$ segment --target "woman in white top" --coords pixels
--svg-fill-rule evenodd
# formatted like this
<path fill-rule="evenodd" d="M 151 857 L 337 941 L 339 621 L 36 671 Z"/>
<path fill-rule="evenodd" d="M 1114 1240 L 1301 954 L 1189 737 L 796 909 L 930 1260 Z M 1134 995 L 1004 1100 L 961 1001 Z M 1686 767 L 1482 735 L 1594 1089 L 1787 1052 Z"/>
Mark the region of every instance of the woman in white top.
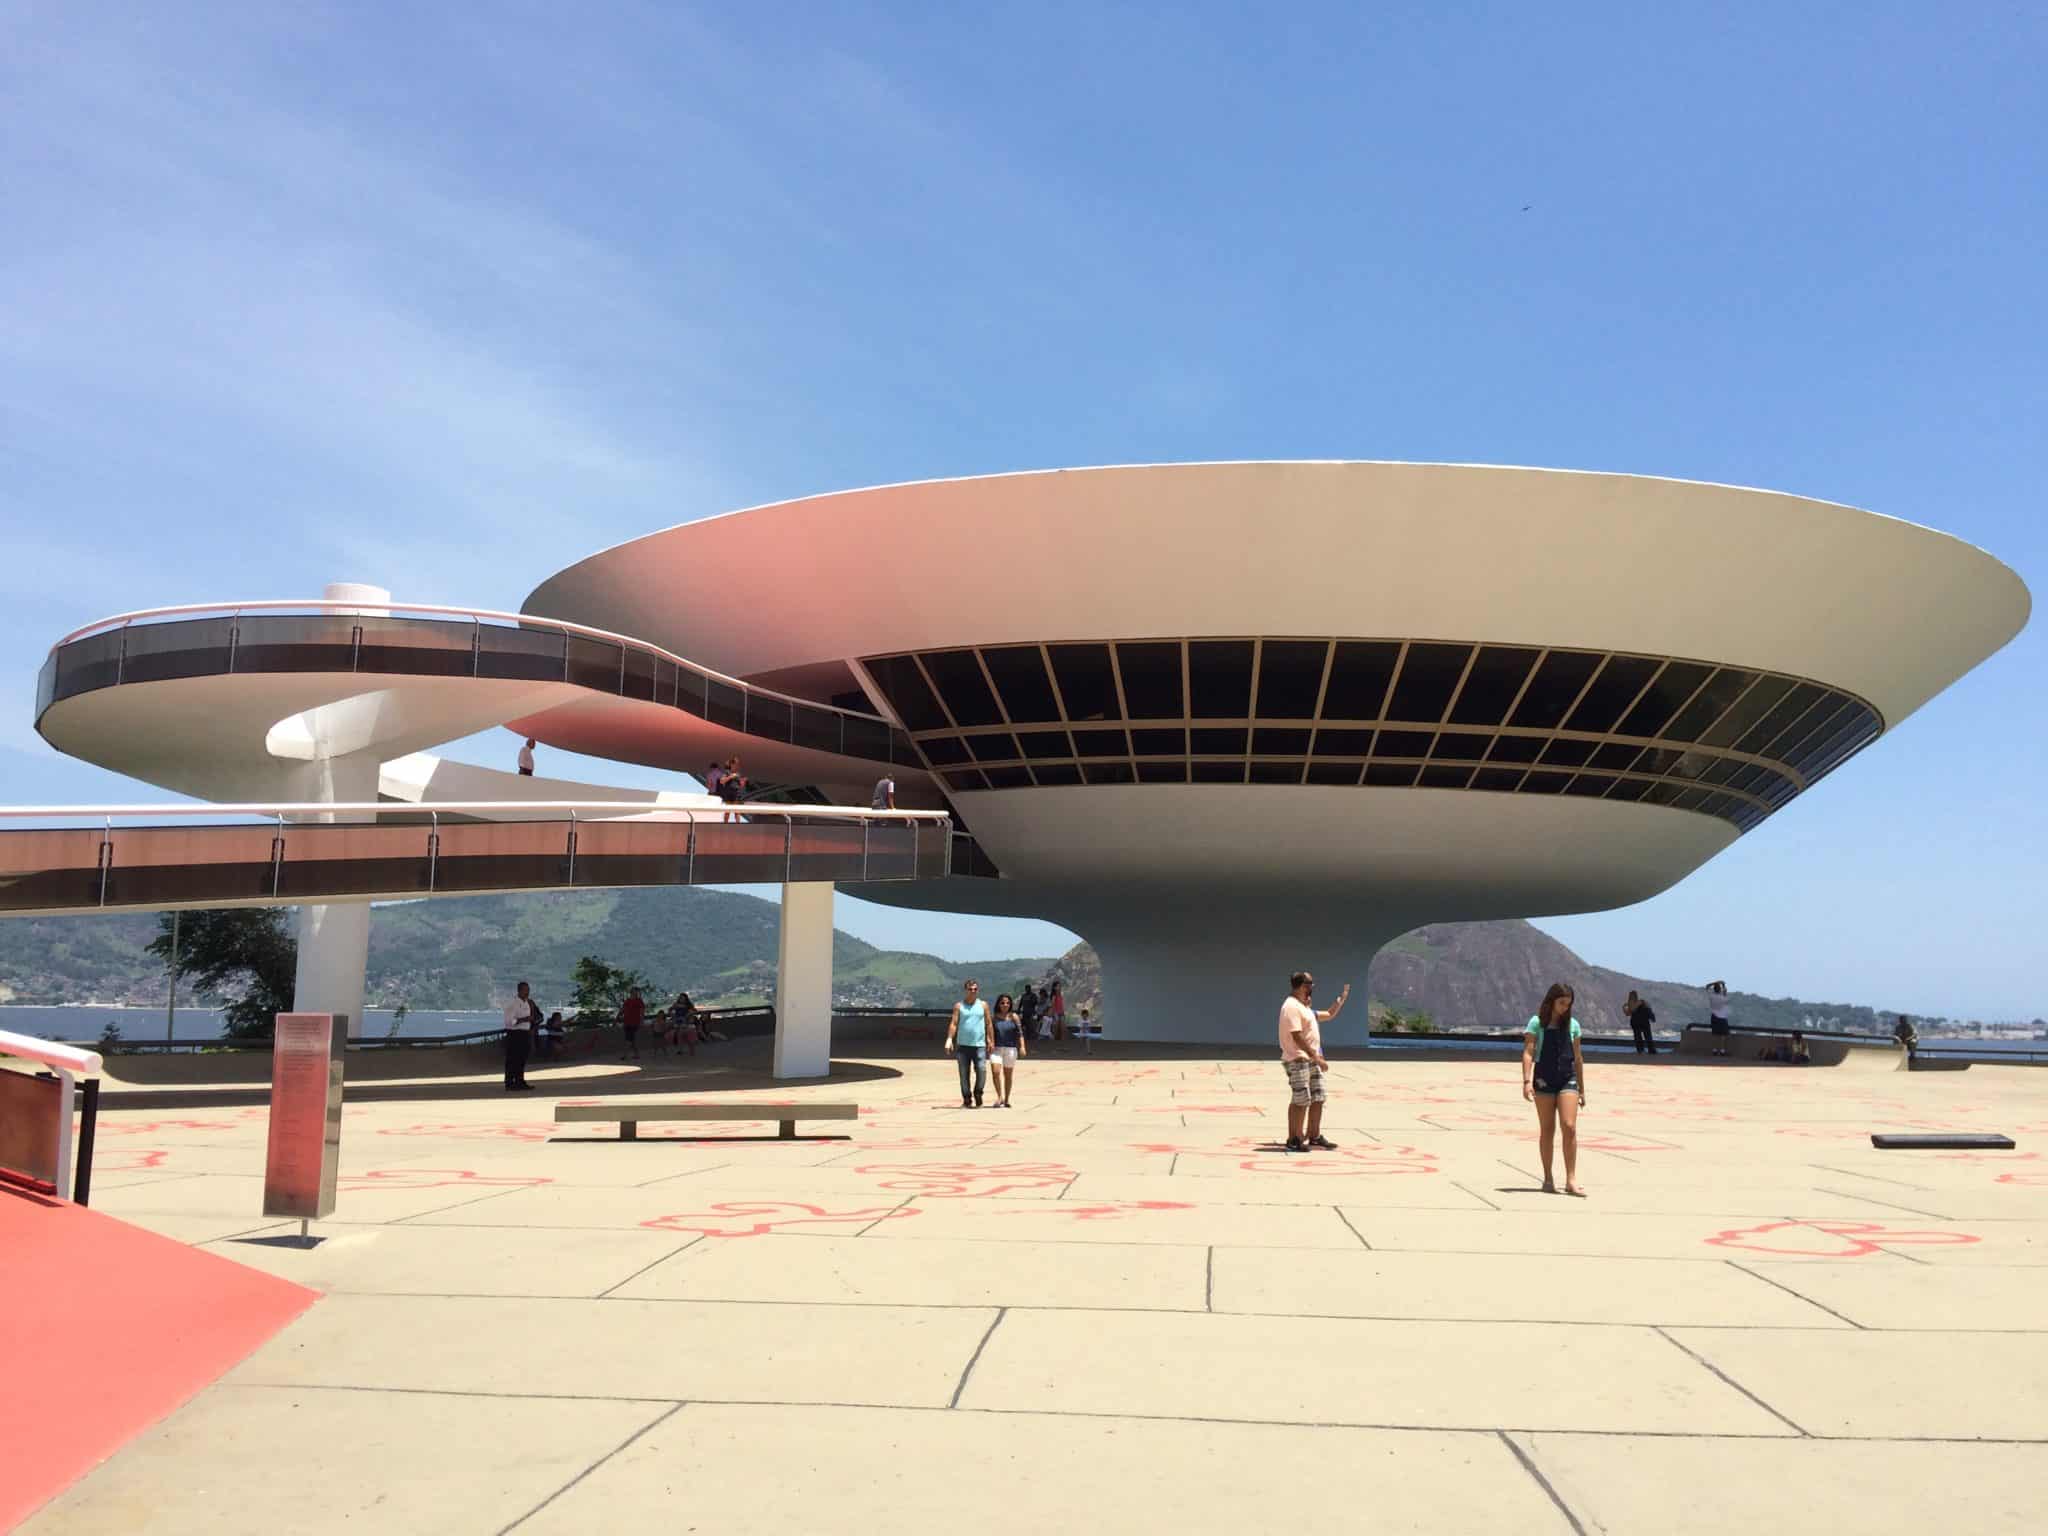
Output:
<path fill-rule="evenodd" d="M 1576 1180 L 1576 1122 L 1585 1098 L 1580 1024 L 1571 1012 L 1575 997 L 1570 988 L 1558 982 L 1549 988 L 1536 1014 L 1526 1023 L 1522 1068 L 1524 1099 L 1533 1101 L 1537 1109 L 1544 1192 L 1554 1193 L 1553 1146 L 1556 1130 L 1561 1123 L 1567 1194 L 1583 1197 L 1585 1192 Z"/>
<path fill-rule="evenodd" d="M 1726 1058 L 1729 1054 L 1729 1038 L 1731 1033 L 1729 1017 L 1728 990 L 1725 981 L 1716 979 L 1708 984 L 1706 991 L 1710 1014 L 1710 1032 L 1713 1039 L 1711 1055 Z"/>

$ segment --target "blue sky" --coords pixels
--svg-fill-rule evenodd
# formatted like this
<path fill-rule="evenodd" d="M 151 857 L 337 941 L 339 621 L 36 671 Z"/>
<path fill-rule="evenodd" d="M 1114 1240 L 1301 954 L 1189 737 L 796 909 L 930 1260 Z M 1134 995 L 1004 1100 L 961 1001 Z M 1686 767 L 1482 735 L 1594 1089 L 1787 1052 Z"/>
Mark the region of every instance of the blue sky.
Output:
<path fill-rule="evenodd" d="M 311 594 L 331 578 L 381 582 L 406 599 L 514 607 L 540 577 L 601 545 L 726 508 L 869 483 L 1074 464 L 1289 456 L 1484 461 L 1650 473 L 1786 489 L 1907 517 L 1983 545 L 2047 592 L 2048 340 L 2040 255 L 2048 245 L 2048 21 L 2023 7 L 852 6 L 155 7 L 0 4 L 0 554 L 0 797 L 15 803 L 137 798 L 135 785 L 53 754 L 32 732 L 33 675 L 49 642 L 92 617 L 160 603 Z M 1909 1009 L 2019 1018 L 2046 1013 L 2041 621 L 2010 647 L 1680 887 L 1634 909 L 1543 924 L 1590 959 L 1643 973 Z M 935 918 L 842 901 L 842 924 L 878 942 L 977 957 L 1060 946 L 1047 926 Z"/>

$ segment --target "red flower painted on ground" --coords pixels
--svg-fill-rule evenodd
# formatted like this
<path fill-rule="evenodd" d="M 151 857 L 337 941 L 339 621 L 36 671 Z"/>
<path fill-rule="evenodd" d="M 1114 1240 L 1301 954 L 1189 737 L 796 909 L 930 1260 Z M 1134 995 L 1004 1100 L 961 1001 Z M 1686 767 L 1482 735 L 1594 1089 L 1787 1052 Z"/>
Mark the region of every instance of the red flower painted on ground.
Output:
<path fill-rule="evenodd" d="M 1117 1220 L 1144 1211 L 1188 1210 L 1196 1207 L 1186 1202 L 1148 1200 L 1112 1202 L 1092 1206 L 1076 1205 L 1065 1202 L 1013 1202 L 999 1212 L 1005 1215 L 1048 1215 L 1077 1220 Z"/>
<path fill-rule="evenodd" d="M 340 1176 L 336 1187 L 354 1190 L 383 1189 L 403 1189 L 410 1190 L 449 1187 L 511 1187 L 536 1186 L 554 1182 L 553 1178 L 540 1176 L 485 1176 L 470 1170 L 400 1168 Z"/>
<path fill-rule="evenodd" d="M 163 1119 L 137 1122 L 103 1121 L 98 1126 L 97 1134 L 101 1136 L 114 1135 L 140 1135 L 172 1130 L 212 1131 L 237 1129 L 233 1122 L 225 1121 L 182 1119 Z"/>
<path fill-rule="evenodd" d="M 1145 1107 L 1141 1112 L 1159 1114 L 1194 1113 L 1219 1114 L 1260 1114 L 1264 1111 L 1257 1105 L 1188 1105 Z"/>
<path fill-rule="evenodd" d="M 1352 1148 L 1343 1148 L 1306 1155 L 1255 1156 L 1243 1159 L 1238 1166 L 1245 1171 L 1265 1173 L 1279 1172 L 1300 1176 L 1419 1174 L 1440 1174 L 1435 1155 L 1413 1147 L 1373 1144 Z"/>
<path fill-rule="evenodd" d="M 1882 1252 L 1888 1246 L 1973 1244 L 1982 1241 L 1978 1236 L 1962 1232 L 1891 1228 L 1881 1223 L 1834 1221 L 1781 1221 L 1723 1231 L 1705 1239 L 1705 1244 L 1775 1255 L 1827 1258 L 1854 1258 Z"/>
<path fill-rule="evenodd" d="M 1077 1176 L 1075 1169 L 1058 1163 L 1028 1162 L 980 1165 L 963 1161 L 901 1164 L 883 1163 L 858 1165 L 853 1172 L 880 1177 L 880 1188 L 911 1191 L 927 1197 L 991 1197 L 1015 1190 L 1053 1188 L 1067 1184 Z"/>
<path fill-rule="evenodd" d="M 463 1139 L 514 1139 L 530 1142 L 546 1141 L 555 1134 L 556 1127 L 551 1123 L 508 1123 L 484 1124 L 423 1122 L 408 1126 L 379 1129 L 378 1134 L 396 1136 L 438 1136 Z"/>
<path fill-rule="evenodd" d="M 2033 1170 L 2024 1170 L 1997 1175 L 1995 1182 L 2019 1186 L 2048 1186 L 2048 1172 Z"/>
<path fill-rule="evenodd" d="M 132 1149 L 107 1156 L 96 1156 L 93 1160 L 93 1172 L 100 1174 L 139 1171 L 160 1167 L 170 1155 L 165 1149 Z"/>
<path fill-rule="evenodd" d="M 906 1207 L 879 1207 L 842 1211 L 796 1202 L 757 1202 L 737 1201 L 713 1203 L 706 1211 L 671 1214 L 639 1223 L 644 1228 L 698 1233 L 710 1237 L 732 1238 L 762 1235 L 779 1229 L 820 1224 L 863 1225 L 880 1220 L 914 1217 L 920 1212 Z"/>

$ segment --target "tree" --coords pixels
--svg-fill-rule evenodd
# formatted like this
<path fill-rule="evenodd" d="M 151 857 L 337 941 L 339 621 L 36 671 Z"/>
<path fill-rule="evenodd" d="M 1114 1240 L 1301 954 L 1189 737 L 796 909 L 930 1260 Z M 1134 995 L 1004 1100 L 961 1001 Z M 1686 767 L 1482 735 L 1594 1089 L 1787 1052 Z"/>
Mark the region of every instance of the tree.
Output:
<path fill-rule="evenodd" d="M 276 908 L 241 908 L 216 911 L 189 911 L 178 914 L 177 978 L 190 981 L 197 992 L 224 998 L 224 1033 L 229 1039 L 267 1039 L 274 1031 L 274 1015 L 291 1010 L 295 990 L 296 942 L 286 912 Z M 172 914 L 162 914 L 158 937 L 147 946 L 149 952 L 168 962 L 172 952 Z"/>
<path fill-rule="evenodd" d="M 613 967 L 596 956 L 583 956 L 577 962 L 571 977 L 574 988 L 573 1002 L 579 1014 L 615 1016 L 630 990 L 637 986 L 645 993 L 653 991 L 651 983 L 639 971 Z"/>

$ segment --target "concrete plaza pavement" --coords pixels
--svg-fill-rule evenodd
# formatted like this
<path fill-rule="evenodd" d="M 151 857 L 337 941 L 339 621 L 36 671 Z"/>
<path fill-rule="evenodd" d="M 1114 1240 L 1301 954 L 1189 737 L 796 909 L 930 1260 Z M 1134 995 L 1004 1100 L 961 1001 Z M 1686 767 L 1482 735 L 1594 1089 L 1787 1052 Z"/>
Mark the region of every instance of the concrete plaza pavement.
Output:
<path fill-rule="evenodd" d="M 685 1061 L 534 1069 L 538 1093 L 350 1103 L 344 1117 L 340 1206 L 310 1250 L 260 1212 L 266 1110 L 164 1095 L 102 1115 L 95 1207 L 326 1293 L 271 1342 L 29 1519 L 25 1532 L 584 1532 L 654 1523 L 689 1530 L 946 1531 L 1360 1529 L 1388 1531 L 2040 1530 L 2048 1503 L 2048 1073 L 2015 1067 L 1912 1074 L 1596 1058 L 1582 1130 L 1584 1201 L 1540 1192 L 1533 1119 L 1513 1060 L 1338 1060 L 1325 1127 L 1337 1152 L 1284 1155 L 1284 1081 L 1268 1053 L 1195 1048 L 1043 1049 L 1020 1065 L 1015 1109 L 960 1109 L 951 1062 L 923 1043 L 847 1059 L 851 1081 L 781 1088 L 760 1078 L 765 1045 L 738 1041 Z M 851 1136 L 772 1139 L 761 1122 L 647 1128 L 629 1145 L 551 1119 L 553 1101 L 593 1090 L 860 1102 Z M 1877 1152 L 1869 1133 L 1889 1130 L 2005 1130 L 2021 1144 L 2011 1153 Z"/>

